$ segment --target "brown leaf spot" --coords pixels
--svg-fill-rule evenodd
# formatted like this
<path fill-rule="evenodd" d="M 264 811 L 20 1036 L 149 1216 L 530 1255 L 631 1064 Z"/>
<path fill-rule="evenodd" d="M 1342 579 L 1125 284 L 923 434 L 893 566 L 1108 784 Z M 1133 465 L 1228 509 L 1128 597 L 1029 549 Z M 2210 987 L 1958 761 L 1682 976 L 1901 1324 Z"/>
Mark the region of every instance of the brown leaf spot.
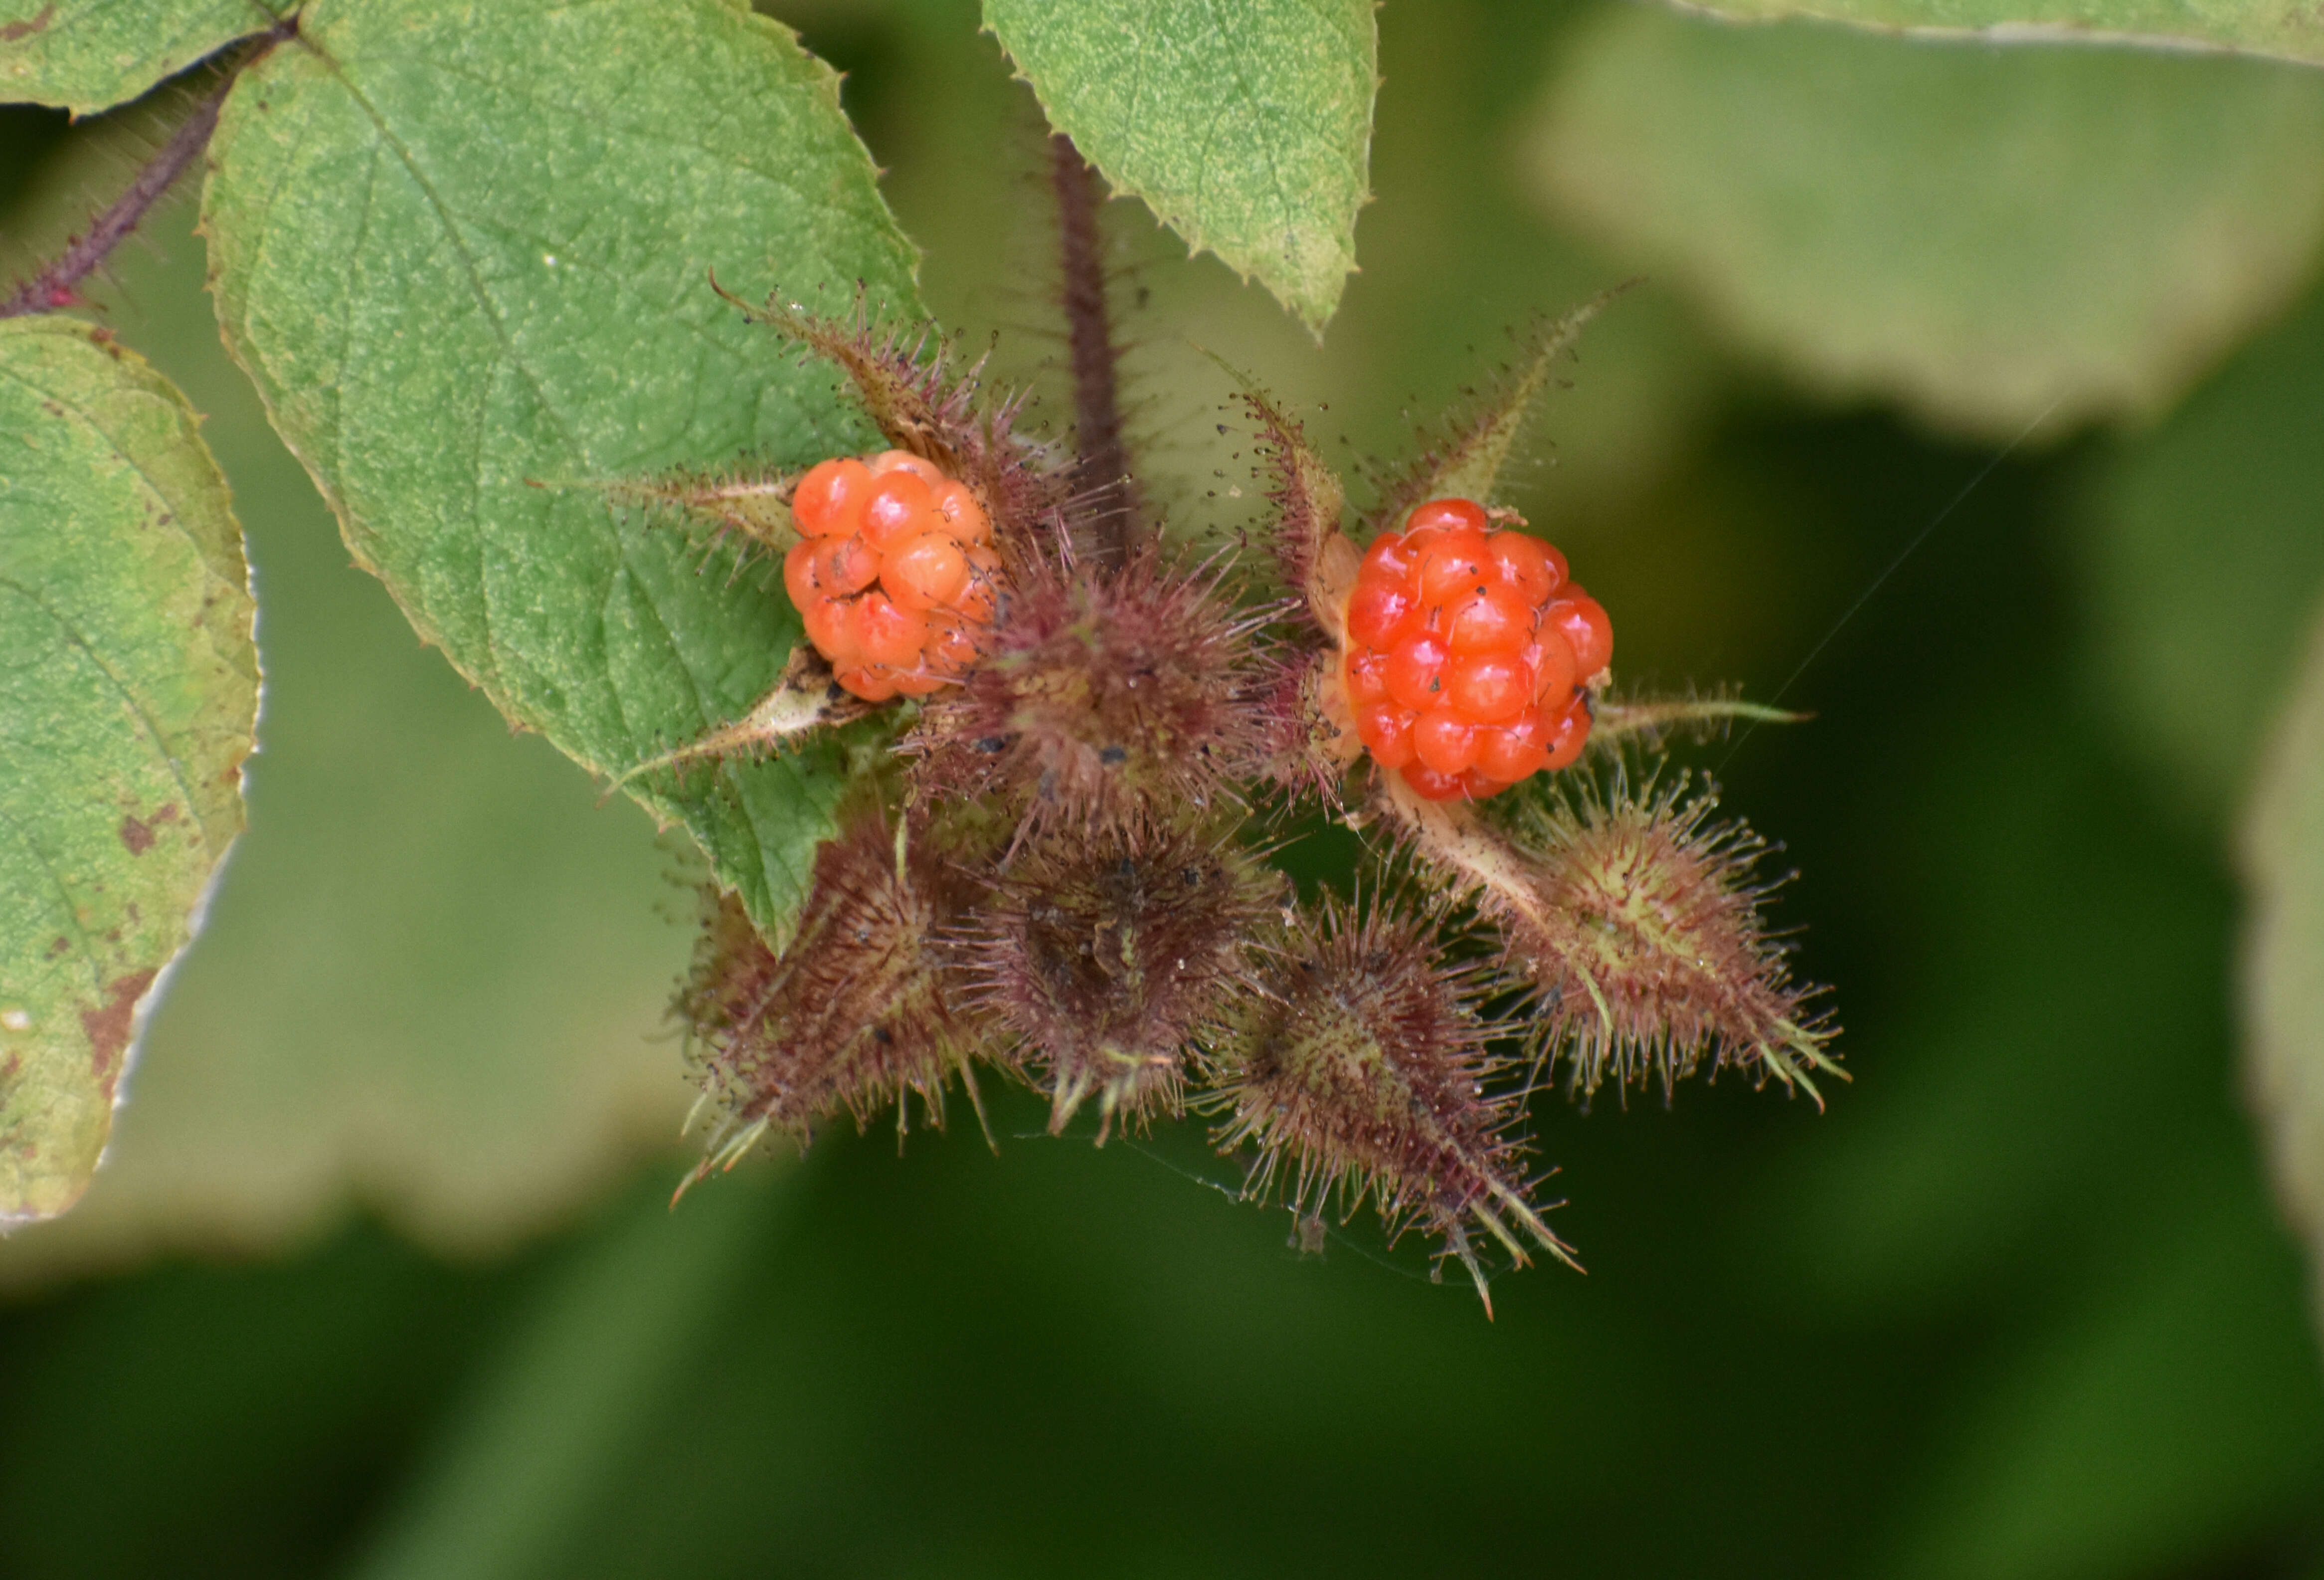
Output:
<path fill-rule="evenodd" d="M 0 42 L 14 42 L 32 34 L 44 31 L 51 25 L 57 10 L 57 5 L 52 1 L 31 19 L 0 24 Z"/>
<path fill-rule="evenodd" d="M 70 949 L 70 941 L 69 938 L 60 935 L 54 939 L 45 953 L 45 957 L 51 959 L 60 957 Z"/>
<path fill-rule="evenodd" d="M 91 1069 L 110 1099 L 117 1079 L 122 1058 L 132 1035 L 134 1006 L 158 975 L 152 967 L 119 977 L 107 987 L 107 1002 L 98 1009 L 81 1011 L 81 1021 L 91 1049 Z"/>
<path fill-rule="evenodd" d="M 133 856 L 144 855 L 155 843 L 155 836 L 150 826 L 133 816 L 124 816 L 118 831 L 120 840 Z"/>

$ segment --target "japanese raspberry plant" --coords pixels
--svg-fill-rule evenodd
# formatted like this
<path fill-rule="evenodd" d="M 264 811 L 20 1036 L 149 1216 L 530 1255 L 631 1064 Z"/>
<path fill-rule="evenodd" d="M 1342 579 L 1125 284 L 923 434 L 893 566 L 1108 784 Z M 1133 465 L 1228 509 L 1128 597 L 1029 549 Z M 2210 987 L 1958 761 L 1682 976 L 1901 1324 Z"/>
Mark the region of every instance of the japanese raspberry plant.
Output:
<path fill-rule="evenodd" d="M 982 1105 L 979 1074 L 1027 1081 L 1100 1140 L 1194 1113 L 1248 1166 L 1248 1192 L 1315 1215 L 1366 1197 L 1485 1282 L 1485 1258 L 1566 1253 L 1543 1218 L 1530 1094 L 1676 1081 L 1706 1065 L 1813 1093 L 1831 1040 L 1759 924 L 1756 843 L 1658 762 L 1658 732 L 1736 715 L 1736 704 L 1617 698 L 1611 621 L 1500 494 L 1500 464 L 1582 313 L 1545 329 L 1526 367 L 1411 457 L 1370 478 L 1362 513 L 1292 417 L 1254 387 L 1240 397 L 1268 504 L 1237 552 L 1192 555 L 1164 531 L 1116 393 L 1096 173 L 1065 134 L 1087 134 L 1108 180 L 1262 280 L 1320 334 L 1349 270 L 1376 76 L 1370 7 L 1348 4 L 1332 49 L 1276 49 L 1311 113 L 1286 118 L 1220 88 L 1267 47 L 1250 8 L 1224 8 L 1201 39 L 1213 60 L 1143 104 L 1204 129 L 1194 199 L 1083 94 L 1107 76 L 1021 15 L 994 23 L 1061 127 L 1050 143 L 1074 397 L 1071 435 L 1038 432 L 923 323 L 915 263 L 825 68 L 783 30 L 718 0 L 575 9 L 513 0 L 455 14 L 412 0 L 318 3 L 294 14 L 222 13 L 200 38 L 143 40 L 132 7 L 94 32 L 71 17 L 0 38 L 11 84 L 86 111 L 135 97 L 204 50 L 203 97 L 115 206 L 0 305 L 23 434 L 12 575 L 45 588 L 106 587 L 88 619 L 27 629 L 7 722 L 27 733 L 20 756 L 69 774 L 49 725 L 71 716 L 121 757 L 106 793 L 20 792 L 10 815 L 67 855 L 0 943 L 32 994 L 0 1018 L 0 1218 L 62 1211 L 95 1169 L 137 1023 L 203 880 L 233 834 L 254 671 L 231 514 L 190 413 L 102 328 L 51 319 L 181 171 L 202 169 L 210 284 L 224 339 L 343 527 L 412 624 L 504 713 L 694 838 L 712 876 L 698 958 L 679 1001 L 715 1126 L 706 1169 L 838 1113 L 943 1116 L 948 1092 Z M 1319 816 L 1364 829 L 1368 855 L 1339 897 L 1299 898 L 1273 853 Z M 160 664 L 151 689 L 189 706 L 115 715 L 70 691 L 83 650 Z M 143 532 L 158 487 L 187 555 L 105 552 L 100 531 Z M 119 929 L 69 899 L 81 883 L 124 904 Z M 1212 160 L 1248 134 L 1269 157 Z"/>
<path fill-rule="evenodd" d="M 770 940 L 714 892 L 694 973 L 678 998 L 715 1127 L 691 1182 L 741 1158 L 771 1127 L 804 1142 L 835 1113 L 941 1122 L 954 1078 L 982 1112 L 977 1069 L 1031 1084 L 1048 1098 L 1053 1134 L 1091 1111 L 1096 1140 L 1194 1113 L 1245 1167 L 1245 1195 L 1285 1203 L 1305 1222 L 1373 1200 L 1392 1237 L 1417 1228 L 1487 1291 L 1489 1257 L 1573 1256 L 1548 1225 L 1526 1098 L 1560 1077 L 1572 1094 L 1675 1085 L 1705 1067 L 1817 1097 L 1832 1034 L 1762 926 L 1757 837 L 1714 818 L 1711 793 L 1661 766 L 1661 732 L 1748 711 L 1723 702 L 1614 698 L 1611 619 L 1516 512 L 1491 499 L 1499 463 L 1534 393 L 1597 303 L 1539 332 L 1528 369 L 1452 426 L 1363 520 L 1349 521 L 1342 482 L 1265 393 L 1244 393 L 1268 504 L 1251 553 L 1193 559 L 1143 526 L 1130 477 L 1089 487 L 1065 448 L 1022 432 L 1022 408 L 947 370 L 940 339 L 825 319 L 779 300 L 751 317 L 839 372 L 892 448 L 877 456 L 623 486 L 785 566 L 779 587 L 806 620 L 780 685 L 745 717 L 640 770 L 681 777 L 709 759 L 784 752 L 825 731 L 853 727 L 872 761 L 792 935 Z M 1336 817 L 1369 836 L 1360 897 L 1300 901 L 1268 855 L 1300 816 Z"/>

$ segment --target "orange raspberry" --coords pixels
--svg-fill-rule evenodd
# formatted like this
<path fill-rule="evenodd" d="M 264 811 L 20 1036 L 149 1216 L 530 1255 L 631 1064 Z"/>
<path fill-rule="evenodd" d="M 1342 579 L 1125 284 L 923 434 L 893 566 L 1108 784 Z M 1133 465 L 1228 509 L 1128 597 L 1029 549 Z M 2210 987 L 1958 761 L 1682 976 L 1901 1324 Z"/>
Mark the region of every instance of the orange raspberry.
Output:
<path fill-rule="evenodd" d="M 989 517 L 966 485 L 954 480 L 946 480 L 935 485 L 932 503 L 936 513 L 956 541 L 964 547 L 990 542 L 991 531 Z"/>
<path fill-rule="evenodd" d="M 1604 609 L 1578 585 L 1569 584 L 1550 606 L 1546 621 L 1564 634 L 1573 651 L 1578 677 L 1587 679 L 1605 669 L 1610 661 L 1613 641 L 1610 621 Z"/>
<path fill-rule="evenodd" d="M 893 448 L 865 458 L 834 458 L 809 469 L 793 491 L 793 516 L 803 536 L 784 558 L 784 583 L 815 648 L 832 662 L 839 685 L 867 701 L 924 696 L 962 677 L 980 655 L 979 632 L 997 616 L 1005 584 L 1002 559 L 991 545 L 991 520 L 971 489 L 921 456 Z"/>
<path fill-rule="evenodd" d="M 884 474 L 874 482 L 864 506 L 862 537 L 874 549 L 884 554 L 895 544 L 934 524 L 933 492 L 927 481 L 916 473 L 899 469 Z"/>
<path fill-rule="evenodd" d="M 1536 772 L 1564 768 L 1579 759 L 1591 724 L 1584 685 L 1602 671 L 1611 653 L 1611 627 L 1603 609 L 1570 580 L 1566 560 L 1554 548 L 1519 531 L 1489 530 L 1489 515 L 1474 501 L 1434 499 L 1410 511 L 1402 531 L 1382 534 L 1364 553 L 1345 613 L 1348 644 L 1342 672 L 1358 735 L 1382 770 L 1398 772 L 1416 791 L 1432 799 L 1484 799 Z"/>
<path fill-rule="evenodd" d="M 960 543 L 946 531 L 939 530 L 920 532 L 895 545 L 885 553 L 880 574 L 881 584 L 900 608 L 922 612 L 954 604 L 967 587 L 971 569 Z"/>
<path fill-rule="evenodd" d="M 861 525 L 862 509 L 872 486 L 872 474 L 862 462 L 851 458 L 834 458 L 818 464 L 806 474 L 793 491 L 791 508 L 794 522 L 802 535 L 815 537 L 853 534 Z"/>
<path fill-rule="evenodd" d="M 867 464 L 869 472 L 876 478 L 900 470 L 918 476 L 932 490 L 950 481 L 935 463 L 909 452 L 899 449 L 890 449 L 870 458 Z"/>
<path fill-rule="evenodd" d="M 868 664 L 903 669 L 916 665 L 928 633 L 927 623 L 919 614 L 899 608 L 884 591 L 875 590 L 861 596 L 854 606 L 854 627 L 861 650 Z"/>

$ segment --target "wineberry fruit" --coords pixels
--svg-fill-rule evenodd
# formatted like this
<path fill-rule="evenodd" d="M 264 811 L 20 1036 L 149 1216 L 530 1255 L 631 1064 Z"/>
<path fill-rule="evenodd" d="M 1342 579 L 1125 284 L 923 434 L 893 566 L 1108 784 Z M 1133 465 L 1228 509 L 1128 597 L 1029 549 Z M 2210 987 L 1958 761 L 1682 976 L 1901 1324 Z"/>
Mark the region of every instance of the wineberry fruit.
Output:
<path fill-rule="evenodd" d="M 991 519 L 971 489 L 924 457 L 893 448 L 866 458 L 835 457 L 811 467 L 794 488 L 790 510 L 802 539 L 785 555 L 784 583 L 813 646 L 833 665 L 839 686 L 868 702 L 927 695 L 958 679 L 976 661 L 1006 587 L 1001 557 L 991 546 Z"/>
<path fill-rule="evenodd" d="M 1570 579 L 1566 559 L 1556 549 L 1522 532 L 1493 529 L 1486 509 L 1471 500 L 1443 499 L 1425 502 L 1408 513 L 1402 531 L 1380 534 L 1363 555 L 1347 606 L 1344 677 L 1359 737 L 1381 769 L 1399 772 L 1411 788 L 1428 799 L 1483 799 L 1537 772 L 1563 769 L 1579 759 L 1592 725 L 1586 688 L 1605 670 L 1612 650 L 1612 627 L 1604 609 Z"/>

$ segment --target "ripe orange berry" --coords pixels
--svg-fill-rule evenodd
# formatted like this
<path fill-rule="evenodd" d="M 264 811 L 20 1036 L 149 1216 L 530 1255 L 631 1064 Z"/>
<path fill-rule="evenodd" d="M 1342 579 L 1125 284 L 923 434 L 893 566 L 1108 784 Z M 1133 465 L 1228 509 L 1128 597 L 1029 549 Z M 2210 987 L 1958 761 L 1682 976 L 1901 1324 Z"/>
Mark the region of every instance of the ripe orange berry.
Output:
<path fill-rule="evenodd" d="M 1386 655 L 1373 651 L 1359 650 L 1349 657 L 1346 666 L 1347 685 L 1351 701 L 1358 707 L 1387 699 Z"/>
<path fill-rule="evenodd" d="M 872 586 L 881 576 L 881 558 L 858 537 L 819 540 L 814 561 L 814 575 L 818 588 L 827 596 L 850 596 Z"/>
<path fill-rule="evenodd" d="M 1473 724 L 1499 724 L 1512 718 L 1534 700 L 1535 681 L 1533 673 L 1515 655 L 1488 653 L 1454 656 L 1443 674 L 1443 703 Z"/>
<path fill-rule="evenodd" d="M 819 596 L 799 606 L 809 643 L 837 669 L 859 664 L 861 657 L 852 603 Z"/>
<path fill-rule="evenodd" d="M 1419 714 L 1412 726 L 1413 754 L 1428 768 L 1441 774 L 1454 775 L 1464 772 L 1477 762 L 1479 726 L 1452 705 L 1440 705 Z"/>
<path fill-rule="evenodd" d="M 1417 549 L 1425 545 L 1416 542 L 1412 532 L 1382 532 L 1368 549 L 1360 566 L 1360 580 L 1378 579 L 1398 586 L 1407 581 L 1416 559 Z"/>
<path fill-rule="evenodd" d="M 960 544 L 947 532 L 940 530 L 921 532 L 900 541 L 886 552 L 880 569 L 881 585 L 900 609 L 920 612 L 952 605 L 967 587 L 971 568 Z"/>
<path fill-rule="evenodd" d="M 791 511 L 794 522 L 804 536 L 813 537 L 852 534 L 858 530 L 872 483 L 871 470 L 860 460 L 842 457 L 826 460 L 809 469 L 792 492 Z"/>
<path fill-rule="evenodd" d="M 1508 723 L 1480 731 L 1475 771 L 1504 783 L 1514 783 L 1548 767 L 1552 725 L 1540 708 L 1528 706 Z"/>
<path fill-rule="evenodd" d="M 1345 612 L 1347 640 L 1343 676 L 1359 736 L 1382 770 L 1399 772 L 1416 791 L 1434 799 L 1485 799 L 1536 772 L 1565 767 L 1578 759 L 1592 725 L 1583 688 L 1611 657 L 1611 629 L 1603 609 L 1569 581 L 1567 562 L 1556 548 L 1520 531 L 1491 530 L 1489 513 L 1473 501 L 1439 499 L 1410 511 L 1403 531 L 1379 534 L 1362 557 Z"/>
<path fill-rule="evenodd" d="M 881 703 L 892 698 L 897 693 L 891 672 L 883 666 L 838 670 L 835 679 L 843 688 L 863 700 Z"/>
<path fill-rule="evenodd" d="M 973 491 L 927 458 L 899 448 L 862 458 L 837 457 L 810 468 L 793 490 L 793 515 L 803 539 L 785 555 L 784 583 L 813 644 L 831 663 L 841 684 L 858 697 L 881 702 L 899 694 L 919 698 L 957 679 L 981 657 L 980 631 L 996 617 L 1007 583 L 1002 560 L 991 544 L 993 523 Z"/>
<path fill-rule="evenodd" d="M 1519 653 L 1534 637 L 1536 605 L 1526 602 L 1513 587 L 1494 586 L 1448 605 L 1446 628 L 1448 647 L 1454 654 Z"/>
<path fill-rule="evenodd" d="M 956 541 L 964 547 L 989 542 L 992 532 L 989 517 L 966 485 L 954 480 L 946 480 L 935 485 L 933 502 L 936 514 Z"/>
<path fill-rule="evenodd" d="M 1412 735 L 1415 715 L 1391 703 L 1378 703 L 1359 709 L 1357 716 L 1357 731 L 1360 738 L 1383 769 L 1394 771 L 1410 762 L 1415 754 Z"/>
<path fill-rule="evenodd" d="M 866 464 L 871 474 L 875 477 L 883 476 L 899 470 L 908 471 L 918 476 L 933 489 L 949 480 L 935 463 L 908 451 L 891 448 L 871 457 Z"/>
<path fill-rule="evenodd" d="M 917 663 L 927 635 L 927 624 L 919 614 L 901 609 L 884 592 L 876 590 L 862 595 L 854 605 L 854 630 L 861 652 L 868 665 L 884 665 L 900 670 Z"/>
<path fill-rule="evenodd" d="M 814 574 L 814 561 L 816 550 L 823 541 L 816 538 L 803 538 L 785 553 L 784 577 L 786 590 L 794 605 L 803 611 L 822 594 Z"/>
<path fill-rule="evenodd" d="M 1417 567 L 1417 590 L 1424 605 L 1439 605 L 1458 597 L 1482 591 L 1498 579 L 1497 572 L 1489 569 L 1483 533 L 1477 531 L 1449 531 L 1425 550 Z"/>
<path fill-rule="evenodd" d="M 814 596 L 845 596 L 862 590 L 880 577 L 881 559 L 857 537 L 804 539 L 786 553 L 785 582 L 795 605 L 802 607 Z"/>
<path fill-rule="evenodd" d="M 1417 761 L 1406 762 L 1400 772 L 1406 783 L 1425 799 L 1434 801 L 1443 801 L 1464 798 L 1467 789 L 1463 775 L 1442 773 Z"/>
<path fill-rule="evenodd" d="M 1388 655 L 1385 680 L 1389 696 L 1403 707 L 1417 710 L 1432 707 L 1440 694 L 1442 672 L 1450 656 L 1444 640 L 1432 633 L 1423 633 L 1405 638 Z"/>
<path fill-rule="evenodd" d="M 1385 651 L 1420 624 L 1421 602 L 1402 582 L 1360 576 L 1349 605 L 1347 622 L 1350 637 L 1366 648 Z"/>
<path fill-rule="evenodd" d="M 927 614 L 929 634 L 923 653 L 923 664 L 943 677 L 957 677 L 973 664 L 982 651 L 973 628 L 969 622 L 946 610 L 935 610 Z"/>
<path fill-rule="evenodd" d="M 1475 502 L 1463 499 L 1439 499 L 1424 503 L 1409 512 L 1406 522 L 1406 532 L 1418 529 L 1463 529 L 1481 534 L 1487 530 L 1489 519 L 1484 508 Z"/>
<path fill-rule="evenodd" d="M 1562 631 L 1545 621 L 1537 639 L 1524 651 L 1536 679 L 1535 697 L 1554 710 L 1562 707 L 1581 678 L 1572 648 Z"/>
<path fill-rule="evenodd" d="M 915 472 L 899 468 L 876 479 L 864 504 L 861 533 L 865 541 L 884 555 L 893 545 L 934 525 L 933 492 L 927 481 Z"/>
<path fill-rule="evenodd" d="M 1577 698 L 1563 715 L 1554 721 L 1548 744 L 1548 769 L 1554 771 L 1570 766 L 1580 758 L 1586 744 L 1592 720 L 1585 702 Z"/>
<path fill-rule="evenodd" d="M 987 545 L 971 545 L 964 552 L 971 571 L 969 581 L 954 601 L 952 607 L 964 618 L 979 625 L 990 624 L 997 614 L 1001 591 L 1005 579 L 1000 555 Z"/>
<path fill-rule="evenodd" d="M 1577 584 L 1569 584 L 1549 607 L 1545 624 L 1553 624 L 1564 633 L 1572 650 L 1578 676 L 1585 680 L 1607 667 L 1611 656 L 1613 638 L 1610 620 L 1602 607 Z"/>
<path fill-rule="evenodd" d="M 1486 541 L 1487 553 L 1499 573 L 1503 585 L 1514 588 L 1528 608 L 1539 609 L 1564 581 L 1567 574 L 1565 559 L 1554 547 L 1520 531 L 1504 531 L 1492 533 Z"/>

